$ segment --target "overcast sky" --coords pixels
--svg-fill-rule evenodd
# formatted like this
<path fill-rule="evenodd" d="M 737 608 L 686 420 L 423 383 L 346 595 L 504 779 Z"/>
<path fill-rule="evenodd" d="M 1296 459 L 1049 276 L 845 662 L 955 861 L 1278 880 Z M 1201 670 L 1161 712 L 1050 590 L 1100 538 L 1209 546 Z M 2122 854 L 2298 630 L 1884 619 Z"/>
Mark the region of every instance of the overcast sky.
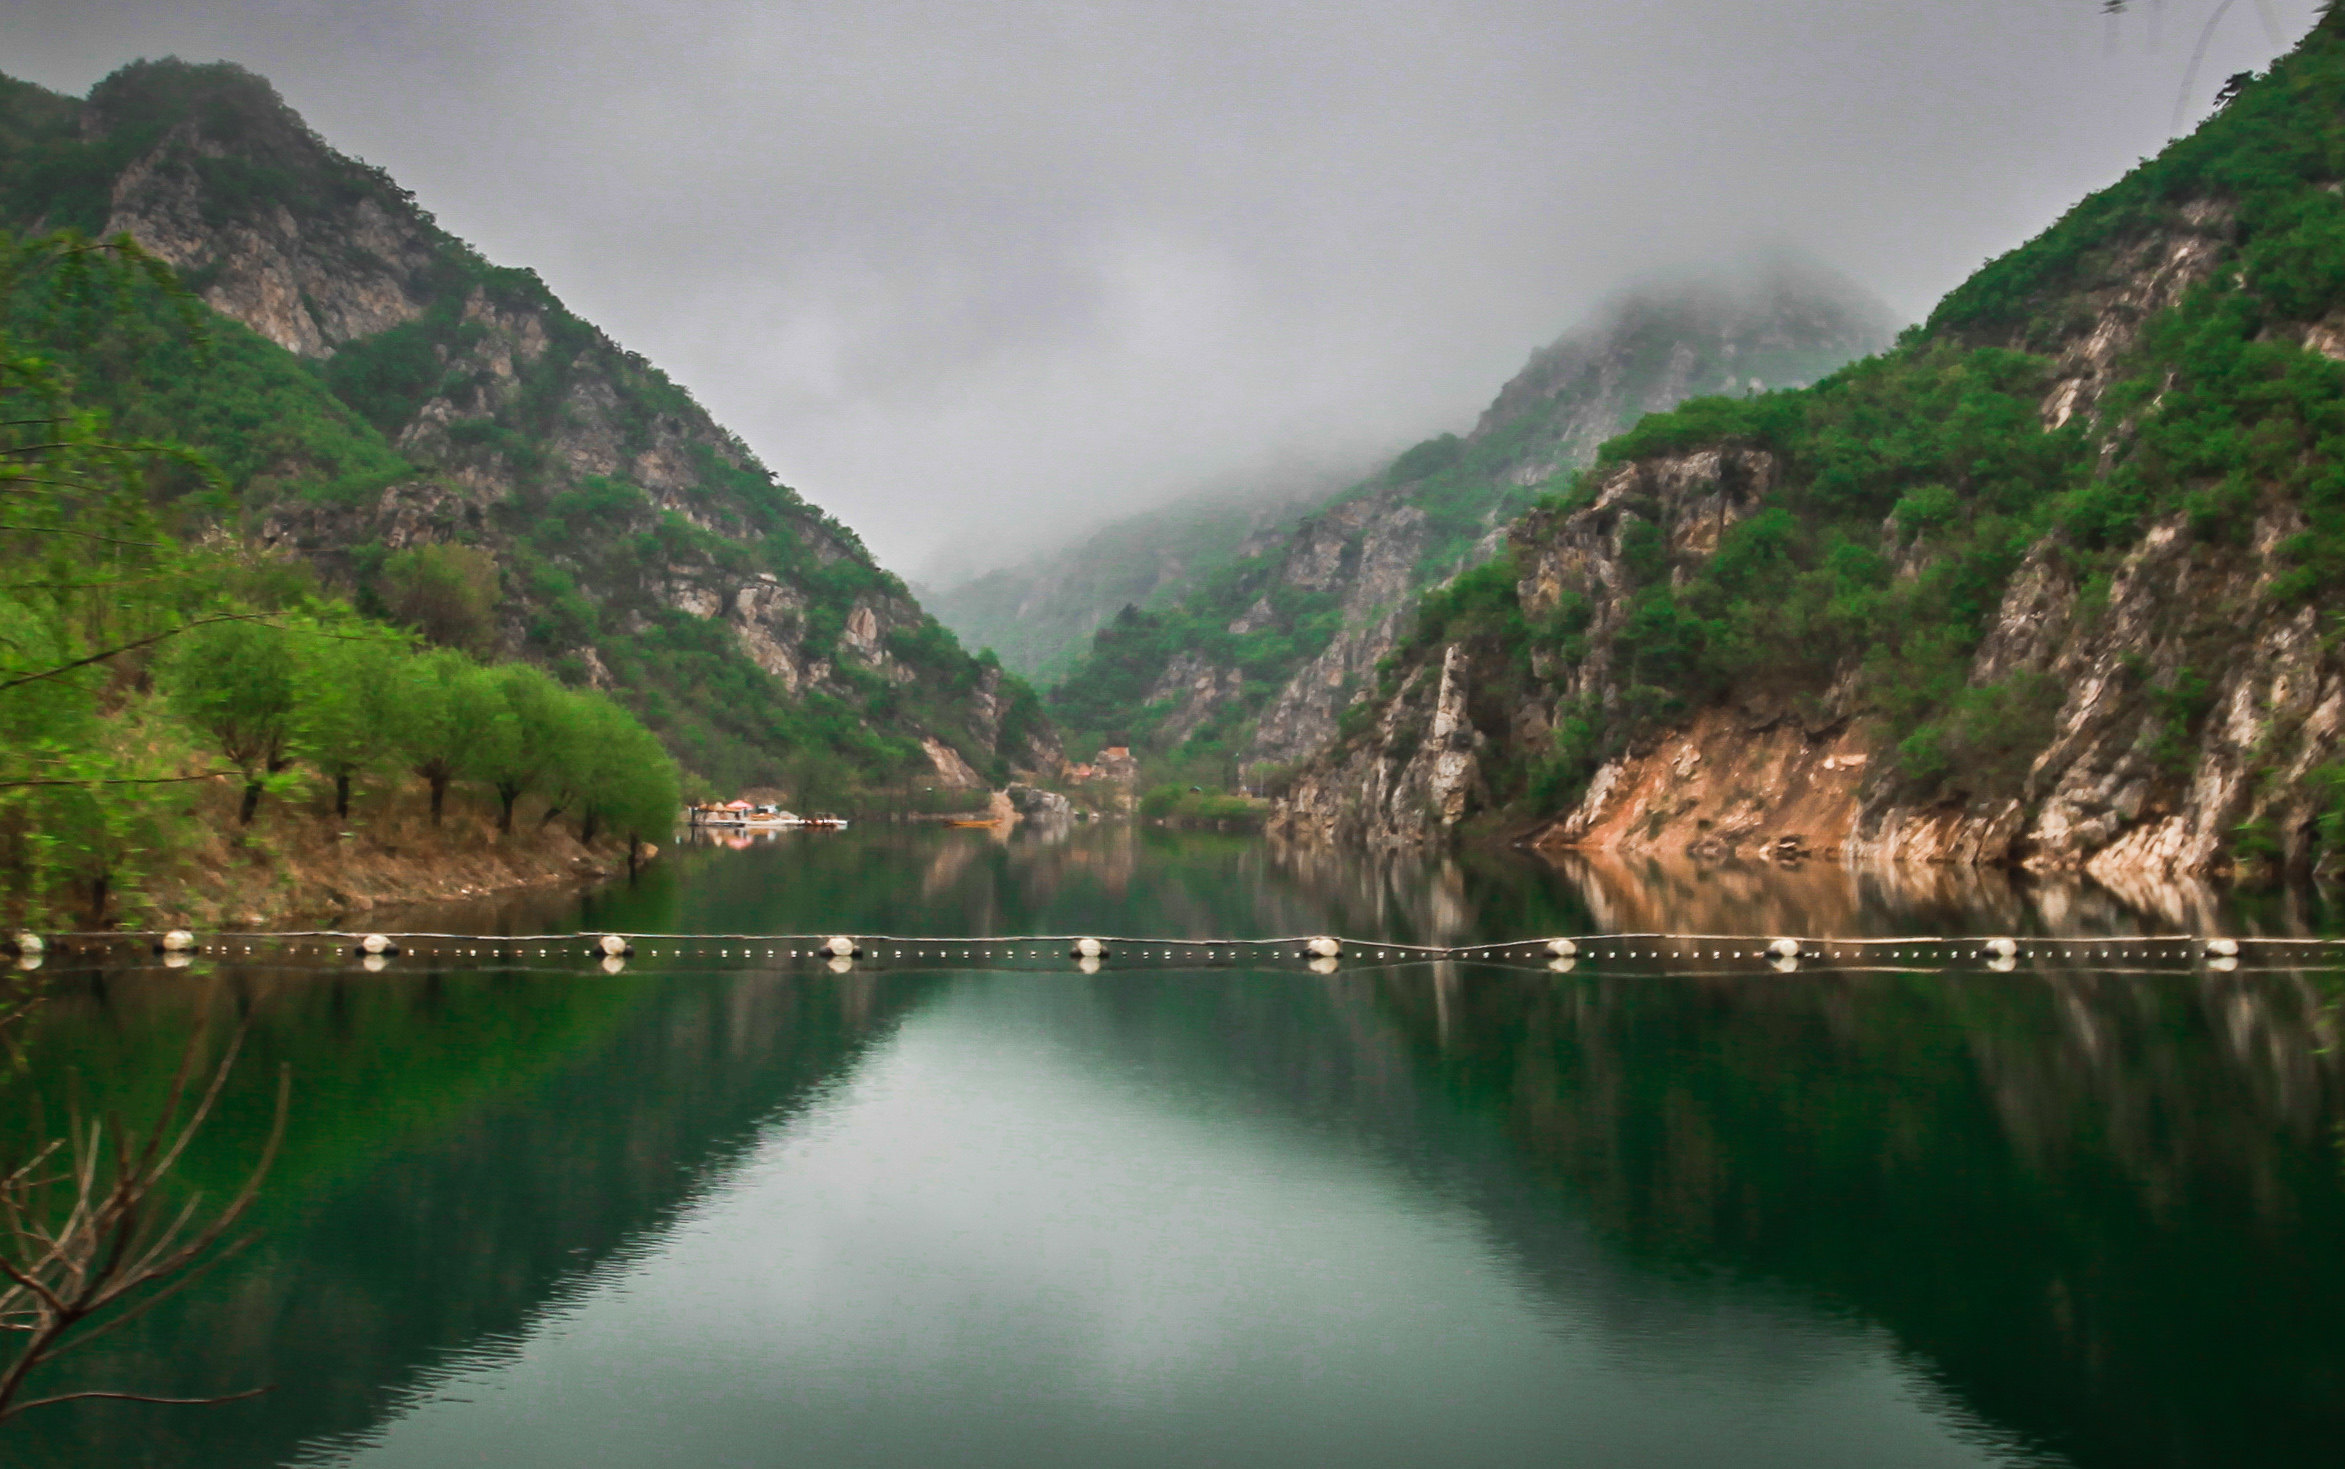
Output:
<path fill-rule="evenodd" d="M 1186 0 L 1128 4 L 829 0 L 0 0 L 0 70 L 76 94 L 133 57 L 229 58 L 264 73 L 331 143 L 385 167 L 492 260 L 535 267 L 568 304 L 675 375 L 790 483 L 855 526 L 891 566 L 937 580 L 1188 487 L 1278 464 L 1349 458 L 1464 426 L 1533 348 L 1639 274 L 1782 245 L 1814 252 L 1918 319 L 1949 286 L 2163 144 L 2210 0 L 2140 0 L 2112 19 L 2095 0 Z M 2227 73 L 2265 66 L 2312 22 L 2316 0 L 2249 0 L 2222 17 L 2187 103 L 2193 122 Z"/>

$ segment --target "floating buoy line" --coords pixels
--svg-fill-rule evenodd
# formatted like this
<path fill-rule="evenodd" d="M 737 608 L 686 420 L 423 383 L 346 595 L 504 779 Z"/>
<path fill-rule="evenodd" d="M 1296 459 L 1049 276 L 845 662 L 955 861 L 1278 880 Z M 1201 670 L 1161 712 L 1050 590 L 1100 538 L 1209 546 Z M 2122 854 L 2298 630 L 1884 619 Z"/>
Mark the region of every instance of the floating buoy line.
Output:
<path fill-rule="evenodd" d="M 19 969 L 159 964 L 170 969 L 206 963 L 330 969 L 573 967 L 584 960 L 610 974 L 635 969 L 819 968 L 833 972 L 954 969 L 1065 971 L 1299 968 L 1320 973 L 1404 965 L 1471 963 L 1569 972 L 1790 973 L 1801 971 L 2015 970 L 2023 964 L 2124 972 L 2224 971 L 2345 961 L 2345 938 L 2174 935 L 2061 937 L 1914 936 L 1853 938 L 1651 933 L 1596 934 L 1453 946 L 1383 942 L 1319 935 L 1250 939 L 1139 938 L 1090 935 L 971 936 L 583 933 L 539 934 L 367 933 L 328 930 L 199 934 L 182 929 L 139 933 L 10 934 L 0 944 Z"/>

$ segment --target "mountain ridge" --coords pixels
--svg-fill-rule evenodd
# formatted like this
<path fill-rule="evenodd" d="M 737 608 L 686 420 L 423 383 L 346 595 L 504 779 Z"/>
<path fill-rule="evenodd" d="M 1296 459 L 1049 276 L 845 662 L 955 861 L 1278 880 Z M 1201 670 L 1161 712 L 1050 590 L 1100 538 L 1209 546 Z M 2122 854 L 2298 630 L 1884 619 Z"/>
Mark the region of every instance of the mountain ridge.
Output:
<path fill-rule="evenodd" d="M 1032 693 L 992 661 L 970 657 L 848 529 L 772 477 L 745 444 L 660 371 L 566 309 L 534 272 L 494 266 L 446 230 L 385 172 L 334 152 L 259 77 L 236 66 L 163 60 L 122 67 L 78 101 L 12 81 L 0 93 L 0 224 L 26 232 L 62 228 L 130 237 L 170 266 L 213 313 L 212 371 L 160 338 L 87 343 L 56 329 L 47 344 L 138 427 L 210 452 L 230 481 L 227 503 L 180 502 L 191 529 L 214 527 L 299 556 L 379 610 L 387 561 L 426 546 L 470 546 L 494 562 L 493 650 L 620 693 L 690 767 L 717 780 L 837 791 L 886 785 L 999 783 L 1012 768 L 1055 769 L 1056 741 Z"/>

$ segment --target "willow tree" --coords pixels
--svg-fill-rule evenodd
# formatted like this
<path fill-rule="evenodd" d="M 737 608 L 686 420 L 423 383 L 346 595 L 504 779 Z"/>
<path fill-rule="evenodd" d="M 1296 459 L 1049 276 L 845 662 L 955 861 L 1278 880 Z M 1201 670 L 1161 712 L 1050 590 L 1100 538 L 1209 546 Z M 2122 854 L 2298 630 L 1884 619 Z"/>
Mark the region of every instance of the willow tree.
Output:
<path fill-rule="evenodd" d="M 253 618 L 227 618 L 193 630 L 178 640 L 163 665 L 163 682 L 172 711 L 201 734 L 244 780 L 238 824 L 249 827 L 268 781 L 290 765 L 296 730 L 296 664 L 286 631 Z"/>
<path fill-rule="evenodd" d="M 412 772 L 427 783 L 432 824 L 442 823 L 446 793 L 452 781 L 471 772 L 485 745 L 501 737 L 512 716 L 488 672 L 467 656 L 450 649 L 435 649 L 403 661 L 396 680 L 391 725 L 392 740 Z"/>
<path fill-rule="evenodd" d="M 682 780 L 675 764 L 655 736 L 623 708 L 599 692 L 571 692 L 573 745 L 561 768 L 559 787 L 561 804 L 578 818 L 580 840 L 590 844 L 608 828 L 627 835 L 631 859 L 640 842 L 655 835 L 663 838 L 672 830 L 680 810 Z"/>
<path fill-rule="evenodd" d="M 511 664 L 488 670 L 488 680 L 503 703 L 507 718 L 497 723 L 477 748 L 471 762 L 472 772 L 492 787 L 499 800 L 498 831 L 509 834 L 518 798 L 550 787 L 565 764 L 577 757 L 579 733 L 575 698 L 551 677 L 531 665 Z"/>
<path fill-rule="evenodd" d="M 323 635 L 300 639 L 296 646 L 294 752 L 334 783 L 336 818 L 347 819 L 353 779 L 381 765 L 392 753 L 391 727 L 404 647 L 375 628 L 354 624 L 319 630 Z"/>

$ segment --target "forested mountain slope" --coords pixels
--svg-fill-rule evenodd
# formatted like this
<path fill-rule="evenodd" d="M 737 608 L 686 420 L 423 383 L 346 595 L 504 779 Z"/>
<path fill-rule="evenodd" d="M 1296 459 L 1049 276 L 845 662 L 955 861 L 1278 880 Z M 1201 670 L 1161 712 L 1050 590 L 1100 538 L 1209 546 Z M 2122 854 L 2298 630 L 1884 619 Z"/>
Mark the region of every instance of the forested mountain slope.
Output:
<path fill-rule="evenodd" d="M 1502 556 L 1429 598 L 1403 647 L 1284 797 L 1278 820 L 1296 834 L 1414 841 L 1490 812 L 1549 842 L 1632 850 L 1812 852 L 2084 866 L 2115 884 L 2158 872 L 2309 866 L 2339 846 L 2345 685 L 2337 648 L 2345 587 L 2345 20 L 2331 14 L 2269 75 L 2251 80 L 2207 124 L 1959 287 L 1896 350 L 1801 391 L 1696 400 L 1605 445 L 1598 463 L 1511 527 Z"/>
<path fill-rule="evenodd" d="M 201 344 L 176 327 L 163 296 L 91 333 L 63 299 L 20 304 L 18 332 L 75 371 L 81 396 L 113 410 L 119 430 L 191 443 L 224 472 L 226 494 L 161 483 L 183 534 L 225 533 L 298 552 L 367 606 L 476 652 L 540 661 L 572 681 L 611 689 L 637 710 L 689 767 L 722 782 L 772 781 L 818 793 L 908 778 L 964 784 L 1058 763 L 1055 741 L 1034 697 L 993 663 L 972 658 L 844 528 L 780 483 L 676 383 L 565 309 L 533 272 L 493 266 L 445 231 L 384 173 L 332 151 L 257 77 L 231 65 L 164 61 L 125 66 L 80 101 L 0 79 L 0 229 L 126 233 L 171 265 L 214 314 Z"/>
<path fill-rule="evenodd" d="M 1748 392 L 1816 377 L 1888 341 L 1894 327 L 1886 309 L 1853 284 L 1812 265 L 1781 260 L 1737 277 L 1683 280 L 1625 296 L 1532 357 L 1466 436 L 1443 435 L 1407 450 L 1380 473 L 1329 500 L 1277 532 L 1257 536 L 1175 602 L 1121 611 L 1049 696 L 1052 711 L 1077 747 L 1099 742 L 1133 744 L 1180 768 L 1223 776 L 1300 759 L 1333 734 L 1338 713 L 1369 684 L 1420 591 L 1454 573 L 1515 516 L 1592 457 L 1598 444 L 1643 414 L 1702 392 Z"/>

